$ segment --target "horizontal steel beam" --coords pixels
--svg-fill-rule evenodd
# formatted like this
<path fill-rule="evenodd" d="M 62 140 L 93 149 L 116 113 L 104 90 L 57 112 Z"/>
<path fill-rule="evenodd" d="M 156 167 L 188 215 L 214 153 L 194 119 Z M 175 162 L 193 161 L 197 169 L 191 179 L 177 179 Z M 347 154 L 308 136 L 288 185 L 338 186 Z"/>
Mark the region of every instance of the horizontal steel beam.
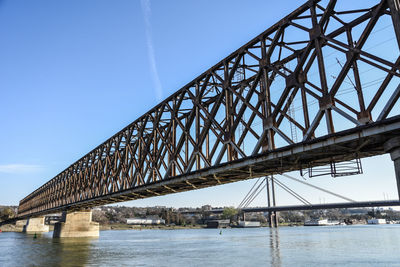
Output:
<path fill-rule="evenodd" d="M 384 201 L 367 201 L 361 202 L 339 203 L 313 204 L 311 205 L 292 205 L 286 206 L 264 207 L 253 207 L 243 208 L 239 210 L 242 212 L 248 213 L 255 212 L 262 212 L 285 211 L 291 211 L 314 210 L 334 209 L 351 208 L 374 207 L 383 207 L 400 206 L 400 200 L 386 200 Z M 224 209 L 212 209 L 205 211 L 214 214 L 219 214 L 223 213 Z M 200 213 L 205 212 L 200 210 L 190 210 L 181 212 L 183 214 L 187 214 Z"/>
<path fill-rule="evenodd" d="M 269 207 L 265 207 L 245 208 L 241 210 L 244 212 L 262 212 L 285 211 L 311 210 L 335 209 L 353 208 L 372 207 L 381 207 L 400 206 L 400 200 L 386 200 L 384 201 L 368 201 L 362 202 L 340 203 L 329 203 L 323 204 L 303 205 L 283 206 Z"/>

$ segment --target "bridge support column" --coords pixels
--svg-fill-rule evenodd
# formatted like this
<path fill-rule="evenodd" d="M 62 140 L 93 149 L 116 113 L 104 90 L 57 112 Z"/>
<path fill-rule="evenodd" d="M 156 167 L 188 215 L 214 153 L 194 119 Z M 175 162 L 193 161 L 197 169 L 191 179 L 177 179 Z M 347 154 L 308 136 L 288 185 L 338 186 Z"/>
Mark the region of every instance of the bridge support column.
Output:
<path fill-rule="evenodd" d="M 46 232 L 50 231 L 49 230 L 49 226 L 44 224 L 45 220 L 45 218 L 44 216 L 42 217 L 34 217 L 27 219 L 26 223 L 23 227 L 22 233 L 32 234 Z"/>
<path fill-rule="evenodd" d="M 400 137 L 396 137 L 391 139 L 384 144 L 384 148 L 387 153 L 390 153 L 392 159 L 394 163 L 395 172 L 397 184 L 397 188 L 400 201 Z"/>
<path fill-rule="evenodd" d="M 264 178 L 266 179 L 266 181 L 267 197 L 268 207 L 271 207 L 271 197 L 272 199 L 272 206 L 274 207 L 276 206 L 275 193 L 275 187 L 274 178 L 272 175 L 269 179 L 269 177 Z M 271 211 L 269 212 L 268 213 L 268 219 L 269 227 L 278 227 L 278 223 L 276 211 Z M 271 192 L 270 189 L 270 181 L 271 183 Z M 268 180 L 270 179 L 271 181 Z"/>
<path fill-rule="evenodd" d="M 276 211 L 271 211 L 273 212 L 269 212 L 268 215 L 269 227 L 274 228 L 278 227 L 278 224 L 277 215 Z"/>
<path fill-rule="evenodd" d="M 62 221 L 55 224 L 54 229 L 53 238 L 66 237 L 99 237 L 99 223 L 95 222 L 92 222 L 92 211 L 77 211 L 75 212 L 64 212 Z"/>

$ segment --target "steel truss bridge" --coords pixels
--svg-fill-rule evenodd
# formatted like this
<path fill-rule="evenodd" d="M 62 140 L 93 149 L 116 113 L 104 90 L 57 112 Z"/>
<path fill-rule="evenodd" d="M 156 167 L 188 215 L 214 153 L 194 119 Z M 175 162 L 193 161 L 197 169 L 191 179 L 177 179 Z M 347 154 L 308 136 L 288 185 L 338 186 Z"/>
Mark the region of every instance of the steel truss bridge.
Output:
<path fill-rule="evenodd" d="M 400 135 L 400 19 L 399 0 L 377 0 L 352 2 L 332 0 L 328 1 L 310 0 L 206 71 L 77 161 L 46 183 L 20 201 L 18 214 L 20 218 L 66 210 L 76 210 L 106 204 L 163 195 L 324 165 L 383 154 L 385 141 Z"/>

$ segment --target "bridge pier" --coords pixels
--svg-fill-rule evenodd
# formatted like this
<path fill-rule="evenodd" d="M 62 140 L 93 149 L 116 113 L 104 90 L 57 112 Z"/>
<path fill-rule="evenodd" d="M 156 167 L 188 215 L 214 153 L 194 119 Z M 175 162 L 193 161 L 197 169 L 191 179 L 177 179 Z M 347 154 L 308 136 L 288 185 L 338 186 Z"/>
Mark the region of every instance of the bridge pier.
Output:
<path fill-rule="evenodd" d="M 385 152 L 390 153 L 392 159 L 394 163 L 395 172 L 397 184 L 398 195 L 400 201 L 400 137 L 395 137 L 386 142 L 384 145 Z"/>
<path fill-rule="evenodd" d="M 92 222 L 92 211 L 77 211 L 75 212 L 63 212 L 63 218 L 61 222 L 56 223 L 54 227 L 53 238 L 68 237 L 99 237 L 99 223 L 95 222 Z"/>
<path fill-rule="evenodd" d="M 34 217 L 27 219 L 26 223 L 23 227 L 23 228 L 22 232 L 25 233 L 30 234 L 46 232 L 49 232 L 49 226 L 47 225 L 45 225 L 45 217 L 43 216 L 41 217 Z"/>
<path fill-rule="evenodd" d="M 271 211 L 273 212 L 268 212 L 268 220 L 269 226 L 270 228 L 274 228 L 278 227 L 278 224 L 277 215 L 276 211 Z"/>

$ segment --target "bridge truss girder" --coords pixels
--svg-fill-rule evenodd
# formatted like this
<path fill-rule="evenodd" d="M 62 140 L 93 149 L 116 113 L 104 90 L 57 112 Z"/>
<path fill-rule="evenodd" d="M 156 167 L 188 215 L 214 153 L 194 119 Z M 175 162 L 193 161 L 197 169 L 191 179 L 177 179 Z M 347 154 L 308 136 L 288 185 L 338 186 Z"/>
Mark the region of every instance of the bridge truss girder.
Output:
<path fill-rule="evenodd" d="M 398 0 L 376 0 L 376 5 L 358 9 L 341 9 L 336 0 L 326 1 L 311 0 L 224 59 L 80 159 L 20 202 L 19 217 L 60 210 L 86 207 L 189 190 L 252 178 L 263 175 L 301 169 L 306 164 L 317 166 L 335 157 L 335 161 L 382 154 L 384 137 L 398 133 L 400 82 L 400 34 Z M 382 30 L 382 23 L 391 30 L 393 52 L 368 46 L 374 44 L 374 33 Z M 292 158 L 284 153 L 293 153 L 293 149 L 304 149 L 297 158 Z M 335 140 L 344 136 L 350 140 L 339 144 Z M 335 55 L 334 64 L 328 64 L 328 57 Z M 366 137 L 359 135 L 367 129 L 372 129 Z"/>

